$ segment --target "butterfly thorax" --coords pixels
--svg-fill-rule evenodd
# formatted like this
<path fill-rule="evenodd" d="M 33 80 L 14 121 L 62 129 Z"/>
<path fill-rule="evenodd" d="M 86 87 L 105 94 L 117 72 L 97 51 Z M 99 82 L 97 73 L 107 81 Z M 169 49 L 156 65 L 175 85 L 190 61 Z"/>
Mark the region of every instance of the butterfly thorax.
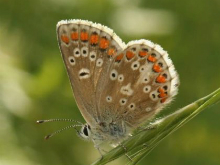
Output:
<path fill-rule="evenodd" d="M 116 144 L 123 140 L 127 138 L 130 132 L 129 130 L 130 130 L 128 126 L 122 121 L 118 120 L 120 121 L 115 122 L 113 121 L 109 122 L 105 121 L 101 121 L 96 124 L 93 126 L 91 126 L 87 124 L 85 124 L 81 131 L 82 137 L 86 139 L 91 140 L 96 143 L 96 142 L 100 143 L 107 142 L 112 144 Z"/>

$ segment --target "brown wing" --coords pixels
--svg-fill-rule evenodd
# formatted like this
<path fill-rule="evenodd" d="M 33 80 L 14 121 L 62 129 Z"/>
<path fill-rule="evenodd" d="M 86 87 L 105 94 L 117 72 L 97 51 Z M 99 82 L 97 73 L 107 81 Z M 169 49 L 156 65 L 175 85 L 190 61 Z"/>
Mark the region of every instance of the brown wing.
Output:
<path fill-rule="evenodd" d="M 160 110 L 168 103 L 172 100 L 173 96 L 177 94 L 177 87 L 179 82 L 178 77 L 171 60 L 168 58 L 168 54 L 158 45 L 156 45 L 149 41 L 145 40 L 141 40 L 137 41 L 133 41 L 129 42 L 125 50 L 118 54 L 115 58 L 109 71 L 107 83 L 105 85 L 105 91 L 103 91 L 100 100 L 99 109 L 105 110 L 105 116 L 110 116 L 115 120 L 121 119 L 131 126 L 136 127 L 149 119 Z M 105 118 L 110 120 L 109 117 Z"/>
<path fill-rule="evenodd" d="M 68 73 L 74 95 L 78 106 L 81 112 L 87 123 L 91 125 L 95 122 L 99 121 L 100 116 L 100 112 L 97 106 L 97 101 L 100 96 L 100 92 L 102 92 L 103 88 L 101 85 L 98 89 L 96 84 L 104 84 L 108 76 L 108 71 L 111 64 L 115 55 L 125 47 L 124 43 L 114 34 L 112 30 L 104 26 L 87 21 L 79 20 L 71 20 L 69 21 L 60 21 L 57 25 L 57 32 L 59 45 L 64 62 Z"/>

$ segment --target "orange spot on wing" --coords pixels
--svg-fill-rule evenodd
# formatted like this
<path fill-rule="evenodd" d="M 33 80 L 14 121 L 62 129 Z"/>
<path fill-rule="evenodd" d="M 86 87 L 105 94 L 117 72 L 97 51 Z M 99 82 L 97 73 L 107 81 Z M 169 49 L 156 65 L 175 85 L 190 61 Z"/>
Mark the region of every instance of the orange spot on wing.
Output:
<path fill-rule="evenodd" d="M 162 98 L 160 102 L 163 103 L 165 102 L 167 98 Z"/>
<path fill-rule="evenodd" d="M 92 34 L 90 38 L 90 44 L 93 45 L 97 45 L 98 44 L 99 36 L 96 34 Z"/>
<path fill-rule="evenodd" d="M 156 72 L 162 72 L 162 68 L 157 64 L 154 64 L 153 66 L 153 70 Z"/>
<path fill-rule="evenodd" d="M 147 52 L 145 51 L 140 51 L 139 54 L 140 57 L 145 57 L 147 54 Z"/>
<path fill-rule="evenodd" d="M 99 47 L 102 49 L 107 49 L 109 46 L 109 40 L 108 40 L 105 38 L 101 38 L 100 41 Z"/>
<path fill-rule="evenodd" d="M 78 33 L 76 32 L 72 32 L 71 35 L 71 39 L 74 40 L 78 40 Z"/>
<path fill-rule="evenodd" d="M 133 52 L 129 51 L 127 51 L 126 54 L 126 56 L 128 60 L 132 59 L 135 55 Z"/>
<path fill-rule="evenodd" d="M 110 48 L 108 51 L 108 55 L 111 56 L 115 55 L 116 51 L 114 48 Z"/>
<path fill-rule="evenodd" d="M 89 36 L 87 32 L 82 31 L 80 35 L 80 39 L 83 41 L 88 41 Z"/>
<path fill-rule="evenodd" d="M 64 43 L 68 44 L 69 42 L 69 38 L 65 35 L 61 35 L 61 39 Z"/>
<path fill-rule="evenodd" d="M 123 53 L 119 54 L 116 58 L 115 61 L 118 62 L 123 58 L 124 54 Z"/>
<path fill-rule="evenodd" d="M 153 56 L 151 55 L 148 56 L 148 61 L 153 62 L 153 63 L 156 62 L 157 59 Z"/>
<path fill-rule="evenodd" d="M 156 82 L 161 83 L 165 83 L 166 81 L 166 77 L 160 74 L 156 79 Z"/>
<path fill-rule="evenodd" d="M 158 91 L 160 93 L 159 96 L 161 98 L 165 98 L 163 97 L 167 96 L 167 94 L 163 88 L 159 88 Z"/>

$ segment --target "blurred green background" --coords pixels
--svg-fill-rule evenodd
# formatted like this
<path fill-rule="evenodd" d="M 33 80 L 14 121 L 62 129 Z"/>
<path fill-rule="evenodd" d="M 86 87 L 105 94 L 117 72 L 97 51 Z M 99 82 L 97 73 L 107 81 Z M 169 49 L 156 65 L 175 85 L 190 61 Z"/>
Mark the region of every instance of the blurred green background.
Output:
<path fill-rule="evenodd" d="M 179 93 L 174 102 L 158 116 L 164 116 L 210 93 L 220 86 L 220 0 L 188 0 L 184 1 L 170 0 L 96 0 L 32 0 L 0 0 L 0 123 L 0 165 L 79 165 L 90 164 L 98 158 L 99 154 L 90 142 L 85 142 L 78 138 L 74 130 L 70 129 L 52 138 L 48 141 L 43 140 L 43 136 L 69 124 L 67 123 L 46 123 L 42 125 L 36 125 L 35 121 L 39 119 L 60 118 L 71 118 L 84 122 L 75 104 L 69 82 L 59 50 L 56 37 L 56 23 L 63 19 L 84 19 L 104 24 L 113 29 L 126 43 L 131 40 L 145 38 L 159 44 L 168 51 L 180 76 L 181 83 Z M 182 128 L 167 138 L 144 159 L 140 164 L 157 165 L 220 165 L 220 105 L 218 104 L 202 113 Z M 124 164 L 127 160 L 125 156 L 110 164 Z"/>

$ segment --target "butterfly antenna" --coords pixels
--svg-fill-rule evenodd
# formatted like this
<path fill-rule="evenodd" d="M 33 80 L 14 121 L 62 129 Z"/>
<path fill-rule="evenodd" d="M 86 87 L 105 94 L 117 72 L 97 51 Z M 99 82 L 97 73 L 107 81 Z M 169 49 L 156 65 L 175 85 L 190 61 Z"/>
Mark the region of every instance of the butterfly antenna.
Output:
<path fill-rule="evenodd" d="M 37 120 L 36 122 L 39 124 L 47 122 L 75 122 L 82 125 L 84 124 L 80 122 L 72 119 L 48 119 L 46 120 Z"/>
<path fill-rule="evenodd" d="M 83 126 L 81 125 L 71 125 L 66 127 L 65 127 L 61 129 L 54 132 L 53 133 L 46 136 L 45 137 L 46 141 L 47 140 L 53 136 L 61 132 L 70 128 L 74 128 L 77 132 L 79 135 L 79 131 L 74 127 Z"/>

